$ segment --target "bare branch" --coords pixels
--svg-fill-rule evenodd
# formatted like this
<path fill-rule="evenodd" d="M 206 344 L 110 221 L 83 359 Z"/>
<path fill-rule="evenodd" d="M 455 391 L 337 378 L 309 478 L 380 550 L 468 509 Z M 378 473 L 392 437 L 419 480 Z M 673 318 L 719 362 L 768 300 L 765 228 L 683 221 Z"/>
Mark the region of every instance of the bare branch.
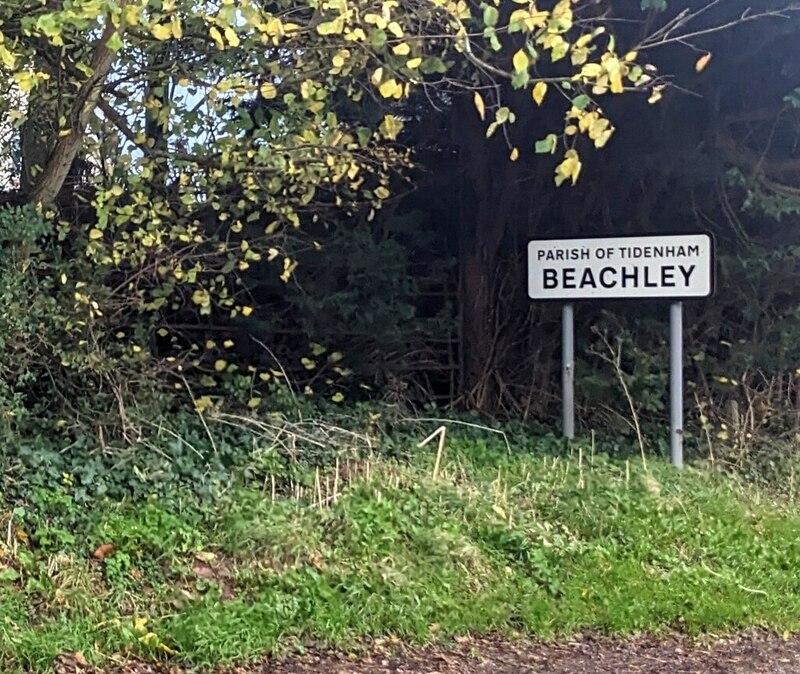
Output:
<path fill-rule="evenodd" d="M 791 13 L 800 12 L 800 3 L 792 3 L 779 10 L 770 10 L 753 14 L 748 9 L 738 18 L 707 28 L 675 35 L 675 32 L 685 27 L 711 8 L 719 4 L 721 0 L 715 0 L 697 12 L 689 13 L 688 10 L 683 12 L 665 26 L 640 42 L 636 49 L 640 51 L 677 43 L 686 43 L 696 38 L 724 31 L 739 25 L 755 21 L 773 18 L 787 19 Z"/>

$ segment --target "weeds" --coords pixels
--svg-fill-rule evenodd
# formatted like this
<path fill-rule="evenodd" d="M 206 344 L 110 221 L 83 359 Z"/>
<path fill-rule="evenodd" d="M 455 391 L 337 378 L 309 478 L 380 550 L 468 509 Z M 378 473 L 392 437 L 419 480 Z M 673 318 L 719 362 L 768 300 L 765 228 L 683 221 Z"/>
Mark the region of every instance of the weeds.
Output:
<path fill-rule="evenodd" d="M 309 640 L 350 647 L 364 637 L 388 635 L 414 642 L 436 641 L 469 632 L 494 631 L 551 637 L 590 628 L 620 634 L 678 628 L 689 632 L 729 630 L 752 625 L 791 630 L 800 627 L 800 585 L 794 572 L 800 562 L 800 514 L 731 478 L 689 469 L 680 474 L 657 462 L 613 460 L 580 449 L 570 458 L 514 453 L 476 441 L 448 437 L 448 447 L 419 450 L 412 461 L 347 457 L 221 493 L 213 503 L 178 493 L 137 505 L 102 503 L 87 511 L 65 492 L 51 496 L 54 515 L 27 513 L 17 518 L 14 550 L 7 545 L 0 560 L 0 669 L 5 672 L 45 671 L 59 652 L 81 652 L 95 662 L 111 655 L 168 658 L 200 666 L 254 658 Z"/>

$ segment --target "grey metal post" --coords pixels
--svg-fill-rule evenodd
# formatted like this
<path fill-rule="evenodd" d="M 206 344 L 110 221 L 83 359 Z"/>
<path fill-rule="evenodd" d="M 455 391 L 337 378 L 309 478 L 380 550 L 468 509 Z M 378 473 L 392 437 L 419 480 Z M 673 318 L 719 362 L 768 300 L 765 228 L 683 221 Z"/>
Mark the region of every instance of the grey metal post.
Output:
<path fill-rule="evenodd" d="M 683 468 L 683 306 L 682 302 L 672 302 L 670 309 L 670 453 L 672 464 L 679 468 Z"/>
<path fill-rule="evenodd" d="M 562 310 L 562 431 L 564 437 L 570 439 L 574 438 L 575 432 L 574 391 L 574 308 L 572 303 L 564 303 Z"/>

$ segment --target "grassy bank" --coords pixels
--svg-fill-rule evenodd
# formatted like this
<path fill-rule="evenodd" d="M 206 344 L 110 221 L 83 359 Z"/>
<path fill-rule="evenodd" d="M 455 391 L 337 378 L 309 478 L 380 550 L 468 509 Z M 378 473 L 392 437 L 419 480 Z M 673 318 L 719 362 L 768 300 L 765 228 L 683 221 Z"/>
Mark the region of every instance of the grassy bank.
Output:
<path fill-rule="evenodd" d="M 39 512 L 5 512 L 2 526 L 8 536 L 0 557 L 0 671 L 46 671 L 59 653 L 80 652 L 91 662 L 113 655 L 171 659 L 200 665 L 250 659 L 310 642 L 352 647 L 361 637 L 385 635 L 415 642 L 437 640 L 468 632 L 495 630 L 549 637 L 591 628 L 621 634 L 677 628 L 688 632 L 732 630 L 754 624 L 788 631 L 800 628 L 800 513 L 734 481 L 688 468 L 682 475 L 664 464 L 587 457 L 548 458 L 490 450 L 466 443 L 449 448 L 434 480 L 435 455 L 422 452 L 412 462 L 383 459 L 344 460 L 323 470 L 229 491 L 204 504 L 178 494 L 134 506 L 98 503 L 90 510 L 75 505 L 68 492 L 43 496 L 48 506 Z"/>

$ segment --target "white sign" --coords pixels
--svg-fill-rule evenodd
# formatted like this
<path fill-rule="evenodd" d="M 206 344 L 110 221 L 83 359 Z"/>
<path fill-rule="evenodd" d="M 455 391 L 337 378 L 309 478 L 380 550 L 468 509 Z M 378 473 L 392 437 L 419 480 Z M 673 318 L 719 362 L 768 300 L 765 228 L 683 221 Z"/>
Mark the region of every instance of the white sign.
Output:
<path fill-rule="evenodd" d="M 528 288 L 530 298 L 539 300 L 612 299 L 635 298 L 697 298 L 711 296 L 713 289 L 713 246 L 711 237 L 706 234 L 622 237 L 530 241 L 528 245 Z"/>

